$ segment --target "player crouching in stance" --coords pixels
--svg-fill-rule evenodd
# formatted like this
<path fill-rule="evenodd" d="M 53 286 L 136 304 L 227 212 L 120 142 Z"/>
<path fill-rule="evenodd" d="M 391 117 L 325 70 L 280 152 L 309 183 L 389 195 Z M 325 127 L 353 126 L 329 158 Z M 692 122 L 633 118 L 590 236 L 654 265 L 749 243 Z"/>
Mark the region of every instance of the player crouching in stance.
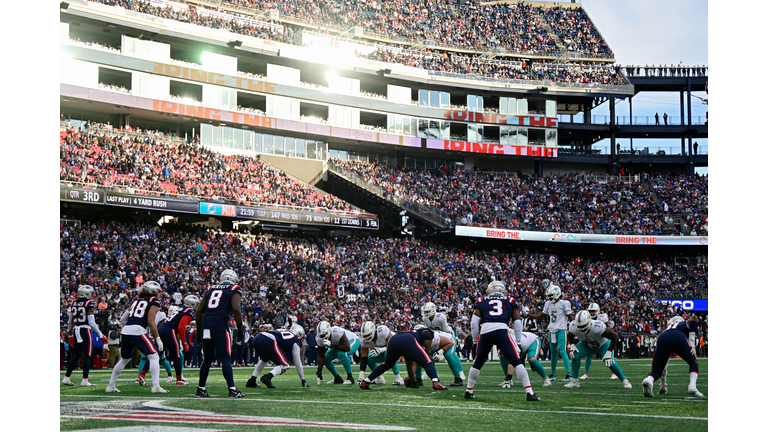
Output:
<path fill-rule="evenodd" d="M 661 333 L 657 339 L 657 344 L 652 363 L 652 372 L 643 380 L 643 392 L 646 397 L 653 397 L 654 380 L 661 378 L 661 386 L 659 394 L 667 394 L 667 388 L 666 379 L 668 362 L 671 354 L 675 353 L 688 363 L 690 380 L 688 387 L 689 394 L 695 397 L 705 397 L 697 389 L 696 384 L 698 376 L 698 363 L 695 351 L 695 342 L 698 329 L 698 319 L 695 315 L 691 315 L 687 322 L 681 316 L 676 316 L 670 319 L 666 330 Z"/>
<path fill-rule="evenodd" d="M 568 342 L 568 355 L 572 361 L 573 376 L 578 377 L 582 357 L 590 357 L 595 354 L 601 356 L 606 366 L 621 379 L 622 386 L 628 389 L 632 388 L 613 356 L 614 349 L 619 340 L 618 335 L 610 329 L 600 320 L 593 320 L 588 311 L 580 311 L 576 316 L 574 321 L 570 323 L 567 336 Z M 580 388 L 579 378 L 573 378 L 563 387 L 570 388 Z M 579 343 L 575 345 L 575 336 L 579 339 Z"/>
<path fill-rule="evenodd" d="M 599 305 L 596 303 L 591 303 L 587 309 L 592 319 L 601 321 L 607 325 L 609 321 L 607 314 L 603 313 L 601 315 Z M 585 373 L 579 378 L 583 380 L 588 379 L 592 360 L 591 356 L 587 356 L 585 359 Z M 613 373 L 610 379 L 618 379 L 618 375 L 614 374 Z"/>
<path fill-rule="evenodd" d="M 89 285 L 81 285 L 77 291 L 77 299 L 71 305 L 69 312 L 68 332 L 71 340 L 75 338 L 74 349 L 74 353 L 68 365 L 65 377 L 62 381 L 62 384 L 68 386 L 75 386 L 70 380 L 71 373 L 77 365 L 81 355 L 83 359 L 82 369 L 83 371 L 83 376 L 80 386 L 96 386 L 88 381 L 93 345 L 92 334 L 92 330 L 104 341 L 108 340 L 101 332 L 95 321 L 94 314 L 94 303 L 92 299 L 95 290 Z"/>
<path fill-rule="evenodd" d="M 437 390 L 448 390 L 439 380 L 434 363 L 431 358 L 432 346 L 436 333 L 431 329 L 425 327 L 417 330 L 395 334 L 390 337 L 387 346 L 384 363 L 377 366 L 360 384 L 360 389 L 370 389 L 370 384 L 387 370 L 393 367 L 400 357 L 405 358 L 408 375 L 408 379 L 404 380 L 406 387 L 418 387 L 415 376 L 415 364 L 422 366 L 432 381 L 432 389 Z"/>
<path fill-rule="evenodd" d="M 116 393 L 120 391 L 114 385 L 127 364 L 131 361 L 134 348 L 138 349 L 142 354 L 146 355 L 149 365 L 149 369 L 152 376 L 152 393 L 169 393 L 159 386 L 159 358 L 158 351 L 163 351 L 163 344 L 158 332 L 156 321 L 156 314 L 161 308 L 161 301 L 156 297 L 160 291 L 160 285 L 154 281 L 148 281 L 141 286 L 138 296 L 134 298 L 128 310 L 123 313 L 120 320 L 122 325 L 121 338 L 120 359 L 113 369 L 106 391 L 108 393 Z M 157 348 L 147 334 L 147 326 L 157 345 Z"/>
<path fill-rule="evenodd" d="M 543 378 L 543 387 L 551 386 L 551 382 L 547 376 L 543 365 L 539 362 L 538 357 L 541 347 L 541 340 L 534 334 L 530 332 L 522 332 L 522 339 L 520 344 L 521 354 L 524 354 L 527 359 L 531 369 Z M 505 356 L 500 356 L 499 360 L 502 368 L 506 376 L 504 380 L 500 385 L 503 388 L 511 388 L 513 384 L 512 378 L 514 370 L 509 368 L 510 363 Z"/>
<path fill-rule="evenodd" d="M 450 352 L 455 352 L 455 346 L 456 342 L 453 334 L 438 330 L 433 329 L 434 335 L 431 344 L 431 353 L 433 353 L 433 362 L 436 361 L 437 355 L 441 349 L 446 353 L 446 357 L 447 359 Z M 423 386 L 422 377 L 422 368 L 419 364 L 416 368 L 415 374 L 418 386 Z M 463 385 L 462 379 L 458 376 L 458 374 L 452 371 L 454 374 L 455 381 L 449 386 L 459 386 Z M 414 330 L 425 327 L 424 325 L 415 325 Z M 455 385 L 458 381 L 459 385 Z"/>
<path fill-rule="evenodd" d="M 385 361 L 388 340 L 394 335 L 387 326 L 383 325 L 376 326 L 372 321 L 366 321 L 361 328 L 360 369 L 357 384 L 360 385 L 365 377 L 365 371 L 366 367 L 370 366 L 371 371 L 377 367 L 379 362 Z M 394 385 L 403 385 L 405 381 L 401 378 L 397 362 L 391 367 L 395 377 Z M 379 384 L 386 384 L 382 374 L 374 383 Z"/>
<path fill-rule="evenodd" d="M 476 343 L 477 348 L 475 361 L 468 375 L 468 382 L 465 393 L 465 399 L 474 399 L 474 386 L 493 346 L 497 348 L 510 362 L 513 366 L 526 391 L 526 397 L 528 401 L 536 401 L 541 400 L 533 392 L 527 372 L 521 360 L 518 347 L 522 337 L 522 324 L 520 314 L 513 298 L 507 297 L 507 293 L 504 283 L 500 281 L 493 281 L 488 286 L 486 292 L 488 296 L 479 298 L 471 321 L 471 328 L 472 336 Z M 514 330 L 515 340 L 513 341 L 509 331 L 508 323 L 510 319 L 514 320 Z"/>
<path fill-rule="evenodd" d="M 318 385 L 322 384 L 322 370 L 324 365 L 331 372 L 334 378 L 327 383 L 331 384 L 343 384 L 348 385 L 353 383 L 351 364 L 351 357 L 360 347 L 360 340 L 357 335 L 338 326 L 331 326 L 329 322 L 325 321 L 321 321 L 318 325 L 316 338 L 318 347 L 318 362 L 316 375 L 318 379 Z M 347 380 L 341 378 L 332 362 L 338 357 L 347 374 Z"/>
<path fill-rule="evenodd" d="M 275 330 L 259 333 L 255 338 L 253 343 L 259 359 L 252 375 L 246 384 L 246 387 L 261 387 L 255 382 L 258 376 L 267 365 L 269 361 L 277 365 L 272 371 L 262 376 L 260 380 L 269 388 L 277 388 L 271 383 L 271 379 L 287 371 L 290 366 L 285 353 L 291 353 L 293 363 L 296 367 L 302 387 L 309 387 L 304 375 L 301 353 L 302 341 L 306 335 L 303 329 L 299 324 L 292 324 L 289 330 Z"/>

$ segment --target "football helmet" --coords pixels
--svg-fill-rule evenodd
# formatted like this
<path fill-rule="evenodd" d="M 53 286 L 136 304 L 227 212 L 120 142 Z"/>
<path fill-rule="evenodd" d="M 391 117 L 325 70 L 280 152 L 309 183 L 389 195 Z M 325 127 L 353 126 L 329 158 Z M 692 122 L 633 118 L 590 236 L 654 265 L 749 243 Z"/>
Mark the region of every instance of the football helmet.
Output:
<path fill-rule="evenodd" d="M 496 280 L 489 283 L 486 292 L 487 296 L 498 296 L 507 297 L 507 292 L 504 282 Z"/>
<path fill-rule="evenodd" d="M 596 303 L 591 303 L 587 309 L 592 319 L 597 319 L 600 309 L 599 305 Z"/>
<path fill-rule="evenodd" d="M 239 280 L 239 278 L 235 271 L 231 269 L 226 269 L 221 273 L 220 278 L 220 282 L 222 283 L 237 284 Z"/>
<path fill-rule="evenodd" d="M 373 341 L 375 337 L 376 333 L 376 325 L 371 321 L 366 321 L 361 328 L 361 336 L 364 341 L 369 342 Z"/>
<path fill-rule="evenodd" d="M 591 314 L 587 311 L 581 311 L 577 313 L 574 321 L 576 326 L 579 331 L 586 333 L 592 321 Z"/>
<path fill-rule="evenodd" d="M 160 286 L 157 282 L 153 281 L 146 281 L 142 286 L 138 294 L 147 294 L 150 296 L 157 296 L 161 290 Z"/>
<path fill-rule="evenodd" d="M 422 315 L 426 317 L 431 319 L 435 314 L 437 309 L 435 304 L 432 302 L 426 302 L 422 308 Z"/>
<path fill-rule="evenodd" d="M 78 298 L 81 298 L 89 300 L 93 298 L 94 293 L 94 289 L 92 286 L 88 285 L 80 285 L 77 290 L 77 294 Z"/>
<path fill-rule="evenodd" d="M 302 326 L 301 326 L 297 324 L 293 324 L 290 329 L 289 331 L 295 335 L 298 339 L 303 340 L 305 336 L 305 332 Z"/>
<path fill-rule="evenodd" d="M 330 340 L 331 334 L 332 329 L 330 323 L 327 321 L 322 321 L 318 324 L 317 329 L 317 337 L 319 337 L 326 340 Z"/>
<path fill-rule="evenodd" d="M 558 301 L 561 297 L 562 293 L 560 287 L 556 285 L 549 285 L 549 286 L 546 291 L 546 296 L 549 301 L 553 302 L 553 303 Z"/>
<path fill-rule="evenodd" d="M 684 319 L 680 316 L 674 316 L 668 320 L 667 324 L 670 326 L 677 324 L 684 321 Z"/>
<path fill-rule="evenodd" d="M 426 326 L 422 324 L 418 324 L 413 327 L 412 331 L 415 331 L 424 328 L 426 328 Z"/>
<path fill-rule="evenodd" d="M 188 307 L 191 308 L 196 309 L 200 301 L 200 298 L 195 295 L 191 294 L 186 296 L 183 300 L 183 304 Z"/>

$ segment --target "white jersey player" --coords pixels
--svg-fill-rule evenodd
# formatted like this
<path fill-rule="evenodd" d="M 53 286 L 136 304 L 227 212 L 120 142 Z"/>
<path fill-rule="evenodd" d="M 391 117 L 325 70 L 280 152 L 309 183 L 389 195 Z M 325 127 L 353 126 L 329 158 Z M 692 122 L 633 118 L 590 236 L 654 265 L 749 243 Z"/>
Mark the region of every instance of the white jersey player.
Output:
<path fill-rule="evenodd" d="M 568 348 L 569 356 L 572 360 L 572 368 L 576 377 L 580 366 L 582 357 L 590 357 L 595 354 L 600 355 L 607 367 L 621 379 L 624 388 L 631 389 L 631 385 L 625 377 L 618 364 L 613 357 L 613 351 L 619 340 L 618 335 L 607 327 L 602 321 L 592 319 L 588 311 L 581 311 L 576 316 L 575 320 L 569 325 L 568 336 Z M 579 378 L 575 378 L 565 385 L 566 388 L 580 388 Z M 575 338 L 579 339 L 579 343 L 575 345 Z"/>
<path fill-rule="evenodd" d="M 454 330 L 448 323 L 447 317 L 444 313 L 436 311 L 436 305 L 431 302 L 426 302 L 422 308 L 422 318 L 424 325 L 431 329 L 441 331 L 450 334 L 453 345 L 448 351 L 444 350 L 445 358 L 449 365 L 449 367 L 454 375 L 454 381 L 450 386 L 463 386 L 463 380 L 466 378 L 459 358 L 456 352 L 458 345 Z"/>
<path fill-rule="evenodd" d="M 383 362 L 385 358 L 388 340 L 395 334 L 385 325 L 376 326 L 372 321 L 366 321 L 361 328 L 360 369 L 358 381 L 358 385 L 364 380 L 366 367 L 370 366 L 371 371 L 376 367 L 378 362 Z M 397 363 L 391 368 L 395 376 L 395 381 L 392 385 L 403 385 L 404 381 L 400 375 Z M 385 384 L 385 380 L 382 374 L 374 380 L 374 383 L 381 384 Z"/>
<path fill-rule="evenodd" d="M 600 313 L 600 306 L 596 303 L 591 303 L 587 309 L 592 319 L 600 321 L 608 326 L 610 320 L 607 314 L 603 313 Z M 585 357 L 585 373 L 579 379 L 588 379 L 592 361 L 592 357 Z M 614 374 L 613 373 L 610 379 L 618 379 L 618 375 Z"/>
<path fill-rule="evenodd" d="M 562 357 L 566 372 L 565 381 L 570 381 L 571 375 L 570 366 L 565 348 L 567 325 L 573 318 L 570 302 L 561 298 L 562 292 L 559 286 L 555 285 L 549 285 L 546 291 L 547 300 L 541 313 L 536 314 L 528 313 L 528 317 L 535 319 L 549 318 L 548 330 L 549 330 L 549 340 L 551 356 L 551 374 L 548 378 L 553 382 L 556 378 L 556 371 L 558 354 Z"/>
<path fill-rule="evenodd" d="M 353 384 L 351 368 L 351 357 L 360 347 L 360 338 L 354 333 L 337 326 L 332 326 L 326 321 L 322 321 L 317 328 L 317 334 L 316 338 L 318 347 L 318 366 L 316 374 L 318 381 L 318 386 L 322 381 L 322 370 L 324 365 L 331 372 L 334 378 L 327 383 L 340 384 Z M 340 377 L 333 363 L 333 359 L 339 359 L 347 374 L 346 380 Z"/>

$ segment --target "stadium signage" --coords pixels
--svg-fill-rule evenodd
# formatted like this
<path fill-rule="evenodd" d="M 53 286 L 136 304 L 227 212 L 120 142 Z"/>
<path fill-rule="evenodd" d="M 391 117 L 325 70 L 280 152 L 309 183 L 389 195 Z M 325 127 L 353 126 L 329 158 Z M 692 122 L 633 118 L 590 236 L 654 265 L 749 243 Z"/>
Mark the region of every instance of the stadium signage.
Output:
<path fill-rule="evenodd" d="M 353 228 L 378 230 L 378 219 L 372 215 L 346 215 L 288 209 L 253 206 L 238 206 L 204 202 L 199 202 L 199 214 L 242 218 L 254 220 L 313 225 L 320 225 Z"/>
<path fill-rule="evenodd" d="M 176 200 L 159 197 L 119 193 L 110 191 L 105 191 L 105 204 L 113 206 L 170 211 L 188 213 L 197 213 L 197 201 L 192 201 Z"/>
<path fill-rule="evenodd" d="M 674 245 L 707 246 L 707 237 L 691 236 L 621 236 L 597 234 L 563 233 L 523 231 L 506 229 L 470 226 L 455 226 L 455 235 L 459 236 L 513 240 L 536 241 L 567 243 L 574 243 L 636 245 Z"/>
<path fill-rule="evenodd" d="M 695 311 L 708 311 L 708 299 L 657 299 L 658 302 L 662 304 L 675 306 L 680 307 L 684 310 Z"/>
<path fill-rule="evenodd" d="M 426 148 L 476 153 L 483 154 L 496 154 L 543 157 L 557 157 L 557 149 L 539 146 L 517 146 L 486 143 L 480 143 L 446 140 L 427 139 Z"/>
<path fill-rule="evenodd" d="M 92 203 L 96 203 L 100 204 L 103 203 L 103 192 L 94 189 L 76 188 L 60 188 L 60 200 L 68 201 Z"/>
<path fill-rule="evenodd" d="M 199 69 L 195 69 L 176 65 L 172 65 L 155 62 L 153 72 L 170 77 L 181 78 L 199 82 L 216 84 L 240 88 L 240 89 L 270 93 L 275 93 L 275 86 L 265 81 L 238 77 L 234 77 L 212 72 L 207 72 Z"/>
<path fill-rule="evenodd" d="M 449 110 L 444 110 L 444 118 L 451 120 L 466 121 L 480 123 L 497 124 L 553 128 L 557 128 L 557 118 L 553 118 L 542 116 L 523 116 L 488 113 L 473 112 L 469 111 Z"/>

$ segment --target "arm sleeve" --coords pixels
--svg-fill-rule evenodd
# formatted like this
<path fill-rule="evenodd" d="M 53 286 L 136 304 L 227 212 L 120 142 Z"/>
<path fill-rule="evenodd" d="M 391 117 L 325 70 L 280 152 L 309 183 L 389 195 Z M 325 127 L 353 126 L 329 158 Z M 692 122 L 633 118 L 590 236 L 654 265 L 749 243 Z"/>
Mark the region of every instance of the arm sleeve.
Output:
<path fill-rule="evenodd" d="M 520 320 L 515 320 L 513 323 L 514 332 L 515 336 L 515 341 L 519 346 L 522 340 L 522 321 Z"/>
<path fill-rule="evenodd" d="M 94 315 L 88 315 L 87 318 L 89 326 L 94 330 L 100 339 L 103 336 L 98 326 L 95 321 Z"/>
<path fill-rule="evenodd" d="M 129 315 L 129 310 L 125 310 L 121 316 L 120 320 L 121 324 L 124 327 L 126 325 Z"/>
<path fill-rule="evenodd" d="M 178 335 L 184 335 L 185 333 L 186 326 L 192 321 L 192 317 L 186 315 L 181 318 L 178 328 L 176 329 Z"/>
<path fill-rule="evenodd" d="M 302 381 L 305 380 L 305 377 L 303 369 L 303 365 L 301 360 L 301 356 L 300 349 L 298 344 L 294 344 L 292 348 L 292 352 L 293 362 L 297 370 L 299 376 Z"/>
<path fill-rule="evenodd" d="M 471 330 L 473 341 L 477 342 L 478 338 L 480 329 L 480 324 L 481 318 L 475 315 L 472 316 L 471 325 Z"/>

